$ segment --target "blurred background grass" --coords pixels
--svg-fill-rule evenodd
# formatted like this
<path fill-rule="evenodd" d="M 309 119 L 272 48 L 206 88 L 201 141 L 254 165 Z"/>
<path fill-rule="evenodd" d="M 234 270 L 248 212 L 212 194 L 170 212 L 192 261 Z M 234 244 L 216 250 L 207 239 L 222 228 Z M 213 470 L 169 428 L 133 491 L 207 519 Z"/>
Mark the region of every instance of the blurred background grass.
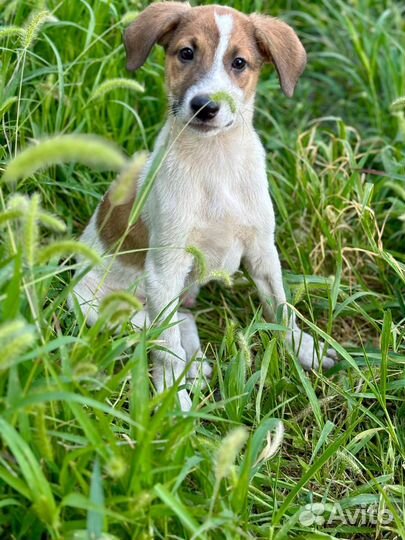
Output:
<path fill-rule="evenodd" d="M 196 411 L 186 418 L 178 413 L 173 392 L 151 401 L 147 376 L 147 352 L 158 337 L 158 329 L 139 334 L 111 335 L 106 319 L 89 330 L 77 314 L 68 313 L 65 303 L 78 245 L 60 242 L 79 235 L 116 173 L 87 168 L 74 160 L 26 176 L 17 183 L 1 184 L 0 341 L 0 404 L 2 445 L 0 451 L 0 538 L 214 538 L 320 538 L 312 530 L 321 530 L 326 538 L 405 538 L 404 525 L 404 404 L 405 118 L 405 5 L 395 0 L 309 1 L 242 1 L 220 2 L 246 12 L 257 11 L 282 17 L 296 28 L 309 54 L 309 63 L 293 101 L 282 96 L 273 70 L 265 68 L 258 90 L 256 124 L 268 152 L 269 185 L 277 211 L 277 237 L 290 298 L 302 315 L 344 346 L 345 360 L 330 374 L 305 375 L 272 329 L 262 321 L 254 290 L 241 274 L 231 288 L 219 283 L 204 288 L 197 309 L 197 318 L 204 345 L 217 366 L 211 391 L 196 396 Z M 126 76 L 121 32 L 147 2 L 84 0 L 54 1 L 0 0 L 0 171 L 23 149 L 55 134 L 96 134 L 120 147 L 127 156 L 152 147 L 166 115 L 163 51 L 157 48 L 135 78 L 145 92 L 114 82 L 107 93 L 99 92 L 105 82 Z M 357 519 L 352 523 L 301 523 L 301 509 L 315 501 L 324 503 L 328 520 L 333 503 L 352 510 L 364 505 L 389 511 L 392 519 L 383 525 Z M 259 460 L 268 432 L 274 430 L 279 418 L 285 425 L 284 444 L 275 458 Z M 241 426 L 249 440 L 243 448 L 233 430 Z M 231 463 L 218 470 L 224 451 Z M 60 252 L 66 253 L 63 266 L 57 265 Z"/>

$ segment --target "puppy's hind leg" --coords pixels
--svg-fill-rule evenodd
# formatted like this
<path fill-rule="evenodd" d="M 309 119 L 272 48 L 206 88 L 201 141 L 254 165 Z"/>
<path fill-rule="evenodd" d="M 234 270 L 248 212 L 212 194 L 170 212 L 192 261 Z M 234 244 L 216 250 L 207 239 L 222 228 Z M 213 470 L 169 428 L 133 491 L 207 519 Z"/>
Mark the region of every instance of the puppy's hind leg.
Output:
<path fill-rule="evenodd" d="M 76 285 L 71 295 L 70 294 L 67 301 L 70 310 L 74 311 L 75 301 L 74 303 L 74 298 L 76 299 L 80 307 L 85 318 L 86 323 L 90 326 L 94 325 L 98 319 L 100 302 L 105 293 L 102 283 L 102 278 L 96 270 L 92 270 L 82 278 Z"/>

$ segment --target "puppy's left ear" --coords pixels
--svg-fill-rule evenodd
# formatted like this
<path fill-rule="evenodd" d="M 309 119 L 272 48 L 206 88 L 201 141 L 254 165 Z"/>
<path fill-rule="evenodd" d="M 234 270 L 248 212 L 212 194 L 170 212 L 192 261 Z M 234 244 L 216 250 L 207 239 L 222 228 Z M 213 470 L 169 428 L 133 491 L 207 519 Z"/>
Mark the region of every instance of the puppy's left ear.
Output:
<path fill-rule="evenodd" d="M 126 30 L 124 34 L 124 42 L 127 55 L 127 69 L 131 71 L 136 70 L 144 64 L 153 47 L 156 43 L 166 46 L 170 38 L 171 33 L 177 28 L 181 21 L 182 16 L 192 7 L 186 2 L 166 1 L 168 2 L 157 2 L 148 6 Z"/>
<path fill-rule="evenodd" d="M 265 62 L 274 64 L 278 74 L 282 90 L 286 96 L 292 97 L 299 78 L 304 70 L 306 65 L 307 57 L 304 47 L 293 29 L 285 23 L 275 18 L 256 14 L 252 14 L 251 19 L 254 25 L 256 42 Z"/>

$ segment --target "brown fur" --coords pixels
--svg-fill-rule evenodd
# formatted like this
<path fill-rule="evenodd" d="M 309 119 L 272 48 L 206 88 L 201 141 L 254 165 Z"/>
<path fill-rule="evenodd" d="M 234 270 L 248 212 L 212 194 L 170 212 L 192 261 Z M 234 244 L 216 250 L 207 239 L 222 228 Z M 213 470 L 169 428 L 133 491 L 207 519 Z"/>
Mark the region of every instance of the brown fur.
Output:
<path fill-rule="evenodd" d="M 305 50 L 303 46 L 292 28 L 285 23 L 277 19 L 266 16 L 254 14 L 250 18 L 254 24 L 256 41 L 265 61 L 274 64 L 278 73 L 282 90 L 288 97 L 292 97 L 298 80 L 305 68 L 307 58 Z"/>
<path fill-rule="evenodd" d="M 154 45 L 158 43 L 165 46 L 170 38 L 171 34 L 179 24 L 183 15 L 192 8 L 186 3 L 178 2 L 160 2 L 151 5 L 143 11 L 135 21 L 126 30 L 124 36 L 124 40 L 127 56 L 127 70 L 136 70 L 144 64 Z"/>
<path fill-rule="evenodd" d="M 254 25 L 249 17 L 236 12 L 234 15 L 234 26 L 228 50 L 224 59 L 226 68 L 229 75 L 240 87 L 244 92 L 247 100 L 255 93 L 261 69 L 263 63 L 263 59 L 255 40 L 255 29 Z M 241 57 L 248 61 L 248 66 L 244 71 L 240 72 L 233 70 L 231 66 L 233 61 L 236 57 Z"/>
<path fill-rule="evenodd" d="M 135 192 L 125 204 L 112 206 L 108 192 L 100 205 L 97 215 L 97 228 L 99 231 L 100 237 L 106 249 L 111 249 L 115 246 L 119 246 L 119 252 L 126 252 L 119 256 L 122 263 L 130 266 L 143 267 L 147 252 L 149 235 L 148 230 L 141 218 L 126 232 L 132 208 L 137 194 Z"/>

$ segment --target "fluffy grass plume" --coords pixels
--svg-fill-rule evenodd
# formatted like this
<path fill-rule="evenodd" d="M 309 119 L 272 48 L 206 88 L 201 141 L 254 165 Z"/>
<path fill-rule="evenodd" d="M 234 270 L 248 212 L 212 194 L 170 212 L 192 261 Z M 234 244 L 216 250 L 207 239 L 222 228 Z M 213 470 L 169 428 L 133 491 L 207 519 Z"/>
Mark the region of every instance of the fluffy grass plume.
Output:
<path fill-rule="evenodd" d="M 127 11 L 129 12 L 125 13 L 121 19 L 121 23 L 125 26 L 126 26 L 133 22 L 138 16 L 139 15 L 139 11 Z"/>
<path fill-rule="evenodd" d="M 88 260 L 95 265 L 99 264 L 103 261 L 97 252 L 86 244 L 71 240 L 61 241 L 55 242 L 41 249 L 37 254 L 39 262 L 46 262 L 54 258 L 58 258 L 62 255 L 66 256 L 74 254 L 76 255 L 80 255 Z"/>
<path fill-rule="evenodd" d="M 405 96 L 398 98 L 391 103 L 390 107 L 392 112 L 398 112 L 405 111 Z"/>
<path fill-rule="evenodd" d="M 124 89 L 129 90 L 135 92 L 139 92 L 143 93 L 145 90 L 143 86 L 136 81 L 131 79 L 123 78 L 116 78 L 107 80 L 102 83 L 95 89 L 91 95 L 90 99 L 93 100 L 99 99 L 108 93 L 118 89 Z"/>
<path fill-rule="evenodd" d="M 35 215 L 34 221 L 38 221 L 44 226 L 49 229 L 56 232 L 64 232 L 66 229 L 66 225 L 60 219 L 43 209 L 40 205 L 40 198 L 38 194 L 34 194 L 31 198 L 19 194 L 15 194 L 9 198 L 7 208 L 4 212 L 0 213 L 0 225 L 9 221 L 18 220 L 25 222 L 31 214 Z"/>
<path fill-rule="evenodd" d="M 12 366 L 14 361 L 17 361 L 21 354 L 33 344 L 35 337 L 33 326 L 28 325 L 23 321 L 18 319 L 2 324 L 0 327 L 0 345 L 1 349 L 0 366 L 0 370 L 5 370 L 11 366 Z"/>
<path fill-rule="evenodd" d="M 228 104 L 230 109 L 232 113 L 236 113 L 236 104 L 234 99 L 231 95 L 226 92 L 218 92 L 216 93 L 215 93 L 210 96 L 211 100 L 217 103 L 221 103 L 223 102 Z"/>
<path fill-rule="evenodd" d="M 20 39 L 21 38 L 25 35 L 25 31 L 23 28 L 16 26 L 2 26 L 4 27 L 0 27 L 0 40 L 8 38 L 16 38 Z"/>
<path fill-rule="evenodd" d="M 135 296 L 128 293 L 124 291 L 117 291 L 119 292 L 112 293 L 103 299 L 102 303 L 100 307 L 101 311 L 107 310 L 115 303 L 123 303 L 127 304 L 136 310 L 143 310 L 143 304 Z"/>
<path fill-rule="evenodd" d="M 215 463 L 215 475 L 218 482 L 229 475 L 237 457 L 243 446 L 246 442 L 248 435 L 247 430 L 241 426 L 232 430 L 222 441 L 217 451 Z"/>
<path fill-rule="evenodd" d="M 34 12 L 24 27 L 22 37 L 21 44 L 24 49 L 29 49 L 32 45 L 36 39 L 40 31 L 42 26 L 47 22 L 55 22 L 56 18 L 47 10 L 43 10 L 36 13 Z"/>
<path fill-rule="evenodd" d="M 195 268 L 197 279 L 201 284 L 207 279 L 208 273 L 206 258 L 204 254 L 201 250 L 194 246 L 189 246 L 185 249 L 189 254 L 193 256 Z"/>
<path fill-rule="evenodd" d="M 148 154 L 145 152 L 138 152 L 131 160 L 126 168 L 121 173 L 112 186 L 110 192 L 110 201 L 113 206 L 121 205 L 129 201 L 136 191 L 137 189 L 137 183 L 140 175 L 147 162 Z"/>
<path fill-rule="evenodd" d="M 6 182 L 16 181 L 25 177 L 32 176 L 37 170 L 46 168 L 56 164 L 71 162 L 78 162 L 88 166 L 117 171 L 121 169 L 125 164 L 126 160 L 123 154 L 112 144 L 98 137 L 91 135 L 63 135 L 40 141 L 39 143 L 24 150 L 15 158 L 9 163 L 3 176 L 3 180 Z"/>

